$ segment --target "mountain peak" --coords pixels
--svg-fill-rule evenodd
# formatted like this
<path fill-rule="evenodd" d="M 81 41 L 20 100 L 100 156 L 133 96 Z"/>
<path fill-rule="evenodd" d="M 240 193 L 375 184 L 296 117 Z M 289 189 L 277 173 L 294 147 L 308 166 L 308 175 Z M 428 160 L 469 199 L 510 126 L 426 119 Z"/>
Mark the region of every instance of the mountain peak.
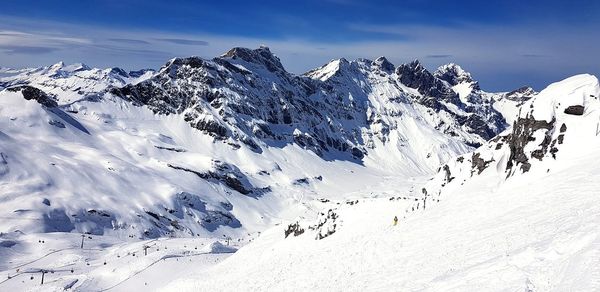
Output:
<path fill-rule="evenodd" d="M 69 74 L 77 72 L 90 70 L 91 68 L 85 64 L 81 63 L 76 63 L 68 65 L 65 65 L 65 63 L 61 61 L 47 68 L 47 72 L 57 77 L 60 76 L 66 76 Z"/>
<path fill-rule="evenodd" d="M 453 86 L 457 85 L 461 83 L 472 83 L 476 82 L 472 79 L 471 74 L 458 65 L 454 63 L 449 63 L 439 67 L 434 73 L 434 76 L 447 82 Z"/>
<path fill-rule="evenodd" d="M 433 75 L 426 69 L 422 65 L 419 60 L 416 59 L 409 63 L 402 64 L 396 68 L 396 73 L 400 78 L 403 84 L 414 88 L 418 88 L 417 84 L 412 84 L 417 82 L 412 82 L 416 79 L 421 79 L 425 78 L 429 80 L 433 79 Z"/>
<path fill-rule="evenodd" d="M 65 65 L 66 64 L 62 61 L 60 61 L 54 64 L 49 67 L 48 68 L 48 69 L 53 71 L 58 70 L 64 67 Z"/>
<path fill-rule="evenodd" d="M 113 67 L 108 69 L 109 74 L 113 74 L 116 75 L 123 77 L 129 77 L 129 75 L 126 71 L 121 68 L 117 67 Z"/>
<path fill-rule="evenodd" d="M 251 63 L 264 65 L 268 70 L 272 72 L 281 71 L 285 71 L 281 63 L 279 58 L 273 54 L 267 46 L 263 45 L 256 49 L 252 49 L 240 47 L 234 47 L 224 54 L 219 57 L 223 58 L 237 60 L 235 59 L 240 59 L 246 62 Z"/>
<path fill-rule="evenodd" d="M 351 63 L 344 58 L 334 59 L 322 66 L 316 69 L 310 71 L 304 74 L 304 75 L 309 77 L 313 79 L 318 79 L 324 81 L 330 78 L 339 72 L 344 70 L 349 67 L 350 64 Z"/>
<path fill-rule="evenodd" d="M 424 69 L 424 67 L 421 62 L 417 59 L 414 59 L 413 61 L 407 64 L 408 66 L 408 67 L 416 69 Z"/>
<path fill-rule="evenodd" d="M 505 95 L 505 99 L 506 98 L 513 101 L 517 101 L 521 102 L 529 100 L 532 97 L 538 93 L 532 88 L 528 86 L 524 86 L 522 87 L 517 89 L 510 92 Z"/>
<path fill-rule="evenodd" d="M 394 71 L 395 67 L 391 62 L 389 62 L 387 58 L 383 56 L 379 56 L 374 62 L 373 60 L 373 63 L 376 67 L 381 69 L 381 70 L 389 73 Z"/>

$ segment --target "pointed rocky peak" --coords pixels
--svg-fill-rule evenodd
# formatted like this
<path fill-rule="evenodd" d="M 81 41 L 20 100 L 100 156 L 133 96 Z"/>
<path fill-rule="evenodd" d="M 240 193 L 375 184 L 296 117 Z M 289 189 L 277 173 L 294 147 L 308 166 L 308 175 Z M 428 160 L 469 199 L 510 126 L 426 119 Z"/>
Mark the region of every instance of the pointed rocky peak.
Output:
<path fill-rule="evenodd" d="M 279 58 L 273 54 L 267 46 L 260 46 L 259 48 L 254 50 L 246 48 L 241 47 L 237 47 L 233 48 L 221 56 L 221 58 L 230 59 L 237 60 L 235 59 L 240 59 L 249 63 L 259 64 L 265 66 L 269 71 L 274 72 L 281 71 L 285 71 L 281 63 Z"/>
<path fill-rule="evenodd" d="M 512 101 L 522 102 L 526 101 L 530 99 L 538 93 L 532 88 L 528 86 L 525 86 L 518 89 L 514 90 L 510 92 L 505 95 L 505 98 Z"/>
<path fill-rule="evenodd" d="M 460 102 L 457 94 L 444 82 L 440 79 L 437 78 L 424 67 L 417 59 L 412 62 L 407 64 L 403 64 L 397 67 L 395 71 L 401 83 L 409 87 L 416 89 L 425 97 L 432 97 L 438 100 L 444 100 L 456 104 Z M 436 101 L 428 100 L 431 102 L 428 106 L 438 109 L 440 105 L 435 102 Z"/>
<path fill-rule="evenodd" d="M 464 70 L 458 65 L 453 63 L 440 66 L 434 73 L 434 76 L 449 83 L 452 87 L 453 86 L 463 83 L 469 83 L 476 84 L 476 87 L 479 88 L 477 82 L 473 80 L 470 73 Z"/>
<path fill-rule="evenodd" d="M 175 58 L 171 59 L 168 63 L 163 66 L 163 68 L 165 68 L 173 66 L 189 66 L 192 68 L 197 68 L 202 67 L 205 63 L 205 62 L 202 58 L 195 56 L 190 56 L 192 57 L 180 58 Z"/>
<path fill-rule="evenodd" d="M 414 71 L 427 71 L 422 64 L 418 59 L 416 59 L 411 62 L 407 64 L 403 64 L 402 66 L 404 66 L 413 70 Z"/>
<path fill-rule="evenodd" d="M 435 79 L 433 75 L 427 70 L 423 66 L 417 59 L 412 62 L 400 65 L 396 69 L 396 74 L 398 75 L 401 82 L 409 87 L 418 89 L 427 87 L 428 88 L 432 86 Z"/>
<path fill-rule="evenodd" d="M 373 66 L 385 72 L 391 73 L 392 72 L 395 70 L 395 66 L 390 62 L 384 56 L 380 56 L 382 57 L 378 57 L 374 62 L 373 60 Z"/>
<path fill-rule="evenodd" d="M 183 58 L 175 58 L 171 59 L 164 65 L 160 68 L 159 73 L 162 74 L 168 74 L 172 78 L 177 78 L 177 72 L 180 67 L 187 67 L 193 69 L 202 68 L 207 62 L 201 58 L 196 56 L 191 57 Z"/>
<path fill-rule="evenodd" d="M 126 77 L 124 78 L 130 77 L 128 73 L 124 70 L 118 67 L 114 67 L 109 69 L 108 73 L 112 75 L 116 75 L 122 77 Z"/>
<path fill-rule="evenodd" d="M 65 68 L 65 63 L 63 61 L 59 61 L 61 62 L 58 62 L 54 64 L 49 67 L 48 68 L 49 71 L 56 71 L 62 69 L 64 66 Z"/>
<path fill-rule="evenodd" d="M 338 75 L 348 70 L 351 64 L 345 58 L 336 59 L 332 60 L 326 64 L 316 69 L 310 71 L 304 74 L 304 75 L 313 79 L 317 79 L 323 81 L 328 79 L 335 75 Z"/>

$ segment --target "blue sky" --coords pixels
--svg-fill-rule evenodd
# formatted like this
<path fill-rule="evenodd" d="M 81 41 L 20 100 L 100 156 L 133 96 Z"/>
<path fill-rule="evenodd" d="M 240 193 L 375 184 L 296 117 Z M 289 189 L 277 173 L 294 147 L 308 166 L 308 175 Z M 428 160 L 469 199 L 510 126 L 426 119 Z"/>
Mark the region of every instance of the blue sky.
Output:
<path fill-rule="evenodd" d="M 580 72 L 600 75 L 600 1 L 583 0 L 561 1 L 431 1 L 425 0 L 379 1 L 340 0 L 274 1 L 108 0 L 51 1 L 4 0 L 0 16 L 0 66 L 16 67 L 48 65 L 61 60 L 68 62 L 82 62 L 99 67 L 119 66 L 126 69 L 157 68 L 172 57 L 195 55 L 212 58 L 235 46 L 257 47 L 262 44 L 268 45 L 290 72 L 301 73 L 335 58 L 375 58 L 383 54 L 396 64 L 419 59 L 431 70 L 444 63 L 455 62 L 471 72 L 486 90 L 510 90 L 525 84 L 540 89 L 552 82 Z"/>

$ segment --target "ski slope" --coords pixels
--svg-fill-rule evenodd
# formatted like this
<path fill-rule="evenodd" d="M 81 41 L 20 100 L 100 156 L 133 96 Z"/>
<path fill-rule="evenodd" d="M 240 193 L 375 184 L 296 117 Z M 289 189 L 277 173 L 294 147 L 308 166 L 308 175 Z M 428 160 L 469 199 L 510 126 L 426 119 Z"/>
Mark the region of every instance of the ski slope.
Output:
<path fill-rule="evenodd" d="M 165 238 L 141 241 L 122 241 L 110 236 L 85 236 L 83 249 L 81 246 L 82 237 L 78 234 L 66 233 L 45 233 L 43 234 L 3 234 L 0 238 L 0 255 L 4 259 L 0 267 L 0 290 L 5 291 L 130 291 L 138 289 L 156 290 L 168 283 L 170 279 L 187 275 L 186 271 L 192 267 L 196 270 L 213 265 L 232 254 L 241 243 L 223 240 L 219 241 L 211 238 Z M 44 271 L 44 280 L 42 284 L 42 271 Z"/>
<path fill-rule="evenodd" d="M 506 184 L 487 183 L 482 180 L 440 200 L 424 210 L 409 211 L 413 204 L 385 199 L 366 200 L 340 211 L 342 222 L 337 233 L 318 242 L 312 235 L 284 239 L 282 227 L 271 229 L 254 243 L 244 247 L 234 255 L 212 269 L 198 272 L 193 278 L 177 280 L 163 291 L 249 291 L 366 291 L 579 291 L 597 291 L 600 286 L 600 199 L 597 195 L 600 167 L 587 161 L 600 158 L 597 154 L 590 158 L 582 158 L 572 167 L 553 173 L 536 177 L 525 177 Z M 390 226 L 394 215 L 401 216 L 398 226 Z"/>
<path fill-rule="evenodd" d="M 555 159 L 549 155 L 538 161 L 532 161 L 530 171 L 506 177 L 504 160 L 498 159 L 480 174 L 472 174 L 470 168 L 458 173 L 450 185 L 430 196 L 425 209 L 422 198 L 400 192 L 384 197 L 358 200 L 351 205 L 344 202 L 328 202 L 321 208 L 326 212 L 330 209 L 337 214 L 335 226 L 324 224 L 328 231 L 335 229 L 334 233 L 320 240 L 314 240 L 318 231 L 307 228 L 314 223 L 299 221 L 305 232 L 297 236 L 284 236 L 285 226 L 271 228 L 255 241 L 212 268 L 197 272 L 193 277 L 176 280 L 162 291 L 236 291 L 249 290 L 272 291 L 546 291 L 600 291 L 600 200 L 600 166 L 596 163 L 600 157 L 600 139 L 595 129 L 600 121 L 599 81 L 593 76 L 580 75 L 552 85 L 529 102 L 537 119 L 556 120 L 556 133 L 563 122 L 569 126 Z M 570 115 L 562 112 L 570 104 L 585 104 L 584 115 Z M 393 216 L 401 218 L 397 226 L 392 225 Z M 538 129 L 532 134 L 537 138 L 543 129 Z M 541 141 L 533 138 L 532 144 Z"/>

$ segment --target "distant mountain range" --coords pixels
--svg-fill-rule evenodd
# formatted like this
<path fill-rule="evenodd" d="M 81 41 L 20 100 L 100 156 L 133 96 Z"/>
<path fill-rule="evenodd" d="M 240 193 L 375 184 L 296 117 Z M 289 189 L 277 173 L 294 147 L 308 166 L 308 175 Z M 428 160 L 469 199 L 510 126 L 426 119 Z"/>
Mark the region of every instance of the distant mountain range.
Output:
<path fill-rule="evenodd" d="M 471 75 L 456 64 L 447 64 L 430 73 L 418 60 L 396 66 L 385 58 L 353 60 L 337 59 L 299 76 L 287 72 L 277 57 L 266 46 L 257 49 L 235 48 L 210 60 L 195 57 L 171 59 L 158 70 L 125 71 L 119 68 L 97 69 L 81 64 L 67 65 L 60 63 L 47 67 L 23 69 L 0 69 L 0 179 L 3 196 L 0 215 L 15 219 L 2 221 L 0 227 L 5 230 L 52 231 L 72 231 L 145 238 L 163 236 L 238 236 L 262 230 L 278 220 L 308 214 L 311 200 L 319 198 L 341 198 L 345 194 L 371 189 L 405 179 L 433 175 L 441 165 L 492 140 L 517 152 L 510 159 L 513 168 L 528 168 L 520 150 L 529 133 L 522 127 L 556 127 L 540 124 L 519 115 L 519 108 L 538 94 L 528 87 L 497 93 L 485 92 Z M 559 138 L 552 136 L 534 157 L 552 154 Z M 497 136 L 514 124 L 518 126 L 507 136 Z M 476 167 L 488 165 L 484 154 L 482 163 L 471 159 Z"/>

